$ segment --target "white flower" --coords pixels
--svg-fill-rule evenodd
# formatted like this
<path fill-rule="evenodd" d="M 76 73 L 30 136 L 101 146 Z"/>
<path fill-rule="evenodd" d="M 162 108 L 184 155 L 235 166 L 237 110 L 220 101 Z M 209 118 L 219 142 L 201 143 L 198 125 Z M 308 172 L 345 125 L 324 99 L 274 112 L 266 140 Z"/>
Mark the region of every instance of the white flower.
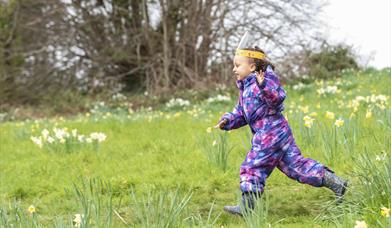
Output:
<path fill-rule="evenodd" d="M 217 95 L 216 97 L 211 97 L 207 99 L 208 104 L 209 103 L 218 102 L 228 102 L 232 99 L 228 96 L 220 95 L 221 94 Z"/>
<path fill-rule="evenodd" d="M 90 138 L 86 138 L 86 142 L 88 143 L 92 143 L 92 139 Z"/>
<path fill-rule="evenodd" d="M 117 93 L 112 95 L 112 100 L 115 101 L 119 101 L 126 100 L 126 96 L 124 96 L 124 95 L 120 93 Z"/>
<path fill-rule="evenodd" d="M 367 100 L 362 96 L 356 96 L 355 100 L 359 101 L 358 102 Z"/>
<path fill-rule="evenodd" d="M 43 137 L 43 139 L 47 139 L 49 135 L 49 131 L 46 129 L 42 130 L 42 133 L 41 133 Z"/>
<path fill-rule="evenodd" d="M 32 136 L 30 139 L 40 148 L 44 147 L 43 146 L 42 140 L 41 137 L 36 137 Z"/>
<path fill-rule="evenodd" d="M 55 137 L 60 140 L 64 138 L 65 137 L 69 137 L 69 133 L 65 131 L 67 130 L 63 129 L 60 129 L 54 128 L 53 131 L 55 133 Z"/>
<path fill-rule="evenodd" d="M 317 90 L 317 91 L 319 95 L 328 94 L 333 94 L 341 92 L 340 91 L 337 86 L 326 86 L 325 88 L 321 88 Z"/>
<path fill-rule="evenodd" d="M 379 155 L 376 155 L 376 156 L 375 160 L 378 161 L 384 161 L 386 157 L 387 154 L 383 154 Z"/>
<path fill-rule="evenodd" d="M 170 108 L 179 106 L 180 107 L 189 106 L 190 104 L 191 103 L 187 100 L 186 100 L 179 98 L 172 98 L 167 104 L 166 102 L 166 107 Z"/>
<path fill-rule="evenodd" d="M 90 134 L 90 138 L 93 140 L 98 140 L 96 141 L 101 142 L 105 141 L 106 137 L 107 136 L 103 133 L 99 132 L 94 132 Z"/>
<path fill-rule="evenodd" d="M 355 228 L 367 228 L 368 227 L 365 221 L 356 221 L 356 223 L 354 227 Z"/>
<path fill-rule="evenodd" d="M 47 142 L 51 144 L 55 141 L 54 138 L 49 136 L 47 139 Z"/>
<path fill-rule="evenodd" d="M 77 129 L 73 129 L 71 132 L 73 137 L 76 137 L 77 135 Z"/>
<path fill-rule="evenodd" d="M 83 135 L 78 135 L 77 137 L 79 142 L 83 142 L 85 138 L 85 136 Z"/>
<path fill-rule="evenodd" d="M 82 222 L 82 220 L 84 217 L 84 215 L 82 214 L 75 214 L 75 218 L 73 220 L 75 227 L 80 227 Z"/>
<path fill-rule="evenodd" d="M 217 145 L 217 141 L 215 139 L 212 144 L 212 146 L 216 146 Z"/>
<path fill-rule="evenodd" d="M 303 82 L 299 82 L 299 83 L 295 85 L 292 87 L 294 91 L 295 90 L 300 91 L 305 89 L 311 87 L 311 85 L 307 85 L 302 83 Z"/>
<path fill-rule="evenodd" d="M 352 99 L 352 103 L 351 107 L 355 109 L 357 112 L 357 107 L 358 107 L 360 102 L 364 102 L 368 104 L 370 107 L 374 105 L 378 107 L 383 110 L 386 108 L 387 102 L 389 98 L 388 96 L 380 94 L 378 95 L 376 95 L 372 94 L 374 95 L 364 97 L 362 96 L 356 96 L 356 97 L 353 101 Z"/>

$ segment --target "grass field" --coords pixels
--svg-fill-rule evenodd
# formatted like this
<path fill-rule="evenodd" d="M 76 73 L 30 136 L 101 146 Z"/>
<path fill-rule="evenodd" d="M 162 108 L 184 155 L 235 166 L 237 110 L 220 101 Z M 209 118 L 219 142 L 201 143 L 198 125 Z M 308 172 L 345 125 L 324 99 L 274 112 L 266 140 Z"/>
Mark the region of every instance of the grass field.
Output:
<path fill-rule="evenodd" d="M 200 101 L 173 100 L 169 105 L 158 110 L 145 109 L 134 112 L 127 109 L 111 109 L 100 103 L 90 112 L 66 119 L 58 118 L 0 123 L 0 227 L 179 227 L 353 227 L 362 220 L 370 227 L 391 227 L 391 217 L 387 217 L 391 203 L 391 73 L 389 69 L 380 71 L 345 72 L 341 79 L 285 87 L 287 94 L 284 114 L 288 119 L 296 140 L 304 156 L 313 158 L 333 169 L 336 173 L 350 181 L 350 187 L 344 203 L 336 206 L 331 190 L 301 184 L 287 177 L 276 169 L 267 181 L 266 191 L 257 211 L 243 218 L 228 215 L 222 211 L 222 206 L 236 204 L 240 198 L 238 170 L 250 146 L 250 132 L 248 127 L 225 133 L 211 128 L 224 112 L 232 110 L 237 94 L 227 94 L 226 90 L 217 90 L 212 93 L 212 99 Z"/>

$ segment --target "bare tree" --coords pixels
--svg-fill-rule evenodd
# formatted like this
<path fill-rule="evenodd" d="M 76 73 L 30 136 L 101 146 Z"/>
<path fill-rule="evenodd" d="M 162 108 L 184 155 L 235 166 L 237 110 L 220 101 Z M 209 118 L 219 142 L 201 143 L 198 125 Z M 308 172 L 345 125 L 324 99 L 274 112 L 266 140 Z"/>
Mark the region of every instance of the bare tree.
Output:
<path fill-rule="evenodd" d="M 224 83 L 230 80 L 233 54 L 235 47 L 245 30 L 251 30 L 259 41 L 259 46 L 276 61 L 286 58 L 290 52 L 298 51 L 315 38 L 309 34 L 316 25 L 315 17 L 323 2 L 307 0 L 264 0 L 260 1 L 246 0 L 233 1 L 223 0 L 46 0 L 13 0 L 8 12 L 1 12 L 1 16 L 8 26 L 0 36 L 2 56 L 1 79 L 0 93 L 14 96 L 27 101 L 36 100 L 50 91 L 58 92 L 65 89 L 76 90 L 87 93 L 96 93 L 106 90 L 113 92 L 121 90 L 133 91 L 142 89 L 157 93 L 168 93 L 175 89 L 207 87 L 212 82 Z M 14 68 L 8 67 L 10 59 L 20 59 L 14 62 Z"/>

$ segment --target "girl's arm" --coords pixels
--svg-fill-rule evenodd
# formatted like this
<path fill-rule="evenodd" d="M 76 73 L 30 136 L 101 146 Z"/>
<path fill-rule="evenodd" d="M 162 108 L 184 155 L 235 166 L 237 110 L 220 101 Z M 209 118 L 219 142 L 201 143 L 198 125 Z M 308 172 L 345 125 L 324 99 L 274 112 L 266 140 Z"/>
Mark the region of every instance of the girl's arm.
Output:
<path fill-rule="evenodd" d="M 230 130 L 239 128 L 247 124 L 243 113 L 243 109 L 239 102 L 238 102 L 232 112 L 225 113 L 222 117 L 219 122 L 223 121 L 224 119 L 227 120 L 227 121 L 223 127 L 221 128 L 224 130 Z"/>
<path fill-rule="evenodd" d="M 258 76 L 257 77 L 261 94 L 261 96 L 269 106 L 273 107 L 277 107 L 279 105 L 285 100 L 286 96 L 286 94 L 279 80 L 277 75 L 270 69 L 268 68 L 264 73 L 263 72 L 264 76 L 263 78 L 262 75 Z"/>

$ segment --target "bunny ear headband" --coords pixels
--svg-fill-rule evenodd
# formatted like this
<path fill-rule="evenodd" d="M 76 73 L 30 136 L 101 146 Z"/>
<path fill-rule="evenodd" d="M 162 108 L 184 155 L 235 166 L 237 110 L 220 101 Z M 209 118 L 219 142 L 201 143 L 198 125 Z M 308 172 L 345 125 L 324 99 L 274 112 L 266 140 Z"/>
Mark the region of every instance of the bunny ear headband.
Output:
<path fill-rule="evenodd" d="M 260 60 L 266 59 L 266 55 L 263 53 L 259 51 L 253 50 L 246 50 L 246 48 L 253 47 L 254 41 L 253 37 L 250 35 L 248 31 L 246 31 L 244 35 L 242 37 L 236 50 L 236 51 L 235 55 L 239 56 L 243 56 L 251 58 L 262 59 Z"/>

